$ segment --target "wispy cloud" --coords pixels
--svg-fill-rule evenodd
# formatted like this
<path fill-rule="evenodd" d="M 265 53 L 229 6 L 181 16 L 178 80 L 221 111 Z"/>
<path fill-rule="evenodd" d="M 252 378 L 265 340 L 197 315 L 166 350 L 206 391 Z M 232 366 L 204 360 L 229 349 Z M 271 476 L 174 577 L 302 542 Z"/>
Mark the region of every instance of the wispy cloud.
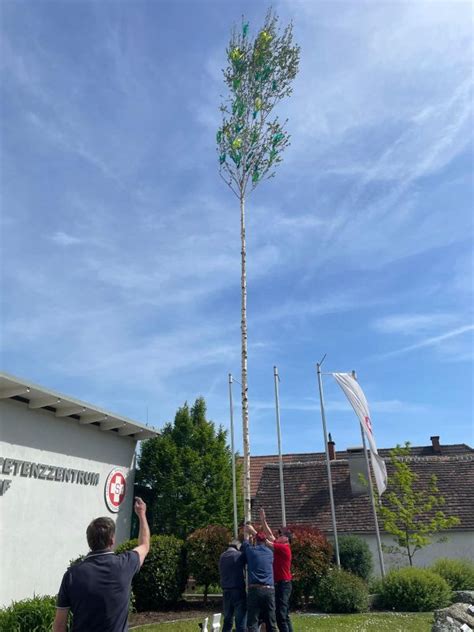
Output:
<path fill-rule="evenodd" d="M 389 357 L 399 355 L 427 347 L 437 347 L 446 341 L 468 333 L 474 330 L 474 326 L 473 324 L 460 327 L 436 336 L 421 340 L 416 343 L 388 353 L 383 355 L 383 357 Z"/>
<path fill-rule="evenodd" d="M 83 243 L 82 239 L 69 234 L 62 231 L 57 231 L 52 235 L 50 239 L 54 242 L 62 246 L 66 246 L 77 245 Z"/>
<path fill-rule="evenodd" d="M 430 313 L 425 314 L 396 314 L 377 319 L 372 324 L 373 328 L 381 333 L 410 335 L 420 333 L 428 333 L 439 328 L 441 326 L 451 324 L 460 318 L 452 314 Z"/>
<path fill-rule="evenodd" d="M 68 20 L 58 5 L 10 3 L 3 23 L 2 94 L 5 98 L 3 206 L 5 268 L 2 272 L 4 357 L 7 370 L 65 391 L 116 410 L 115 401 L 124 403 L 123 414 L 143 414 L 145 400 L 155 421 L 171 418 L 177 406 L 203 392 L 209 399 L 209 413 L 217 422 L 228 417 L 227 374 L 240 366 L 240 244 L 238 206 L 218 178 L 214 143 L 228 29 L 240 11 L 223 15 L 206 2 L 191 3 L 185 16 L 168 0 L 156 3 L 101 3 L 71 4 Z M 303 427 L 309 432 L 290 432 L 296 451 L 311 433 L 319 406 L 315 394 L 314 359 L 327 349 L 337 366 L 357 366 L 366 378 L 374 412 L 414 419 L 432 423 L 440 407 L 428 407 L 441 362 L 466 360 L 472 295 L 470 166 L 467 149 L 472 140 L 471 122 L 472 38 L 468 3 L 424 3 L 322 2 L 281 0 L 275 5 L 283 20 L 294 19 L 296 40 L 302 45 L 301 69 L 293 94 L 280 109 L 281 118 L 288 116 L 292 142 L 274 181 L 263 183 L 248 200 L 247 246 L 250 404 L 252 411 L 252 449 L 263 451 L 274 421 L 270 368 L 277 362 L 285 381 L 280 400 L 292 429 Z M 427 370 L 429 377 L 414 395 L 402 355 L 423 347 L 437 350 L 426 369 L 421 352 L 410 355 L 410 369 Z M 328 410 L 349 425 L 350 408 L 328 384 Z M 383 357 L 372 374 L 366 362 L 377 350 L 398 349 L 389 363 Z M 264 10 L 259 2 L 247 5 L 251 27 L 260 25 Z M 466 366 L 457 364 L 445 379 L 467 380 Z M 176 48 L 177 31 L 188 44 Z M 395 369 L 389 381 L 385 365 Z M 449 410 L 459 406 L 453 395 Z"/>
<path fill-rule="evenodd" d="M 410 402 L 405 402 L 395 399 L 393 400 L 379 400 L 369 401 L 370 408 L 373 412 L 390 414 L 403 413 L 417 413 L 426 412 L 431 408 L 427 405 Z M 320 403 L 315 399 L 312 401 L 293 401 L 289 402 L 284 400 L 280 401 L 280 409 L 283 411 L 298 412 L 316 412 L 320 411 Z M 329 412 L 353 413 L 353 409 L 345 399 L 341 398 L 341 400 L 327 400 L 325 403 L 325 410 Z M 262 411 L 275 411 L 275 402 L 269 401 L 253 401 L 251 404 L 251 409 L 257 412 Z"/>

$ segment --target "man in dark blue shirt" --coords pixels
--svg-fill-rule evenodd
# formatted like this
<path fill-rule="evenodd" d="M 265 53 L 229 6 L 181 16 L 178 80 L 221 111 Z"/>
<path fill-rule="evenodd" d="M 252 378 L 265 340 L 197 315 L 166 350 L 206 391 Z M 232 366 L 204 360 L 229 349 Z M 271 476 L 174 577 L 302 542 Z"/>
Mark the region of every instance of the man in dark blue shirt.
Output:
<path fill-rule="evenodd" d="M 244 573 L 245 557 L 240 551 L 240 542 L 234 539 L 229 545 L 228 549 L 220 555 L 219 565 L 220 581 L 223 592 L 224 618 L 222 632 L 231 632 L 234 618 L 235 617 L 236 632 L 245 632 L 247 615 L 246 610 L 246 597 Z"/>
<path fill-rule="evenodd" d="M 124 632 L 128 631 L 127 618 L 132 578 L 140 569 L 149 550 L 150 542 L 150 532 L 146 516 L 146 505 L 140 498 L 136 498 L 134 508 L 139 520 L 139 529 L 138 546 L 130 551 L 117 555 L 113 551 L 115 544 L 115 523 L 111 518 L 105 517 L 94 519 L 88 527 L 86 532 L 90 553 L 80 562 L 71 566 L 64 575 L 58 595 L 56 616 L 53 626 L 53 632 L 66 632 L 69 609 L 73 614 L 73 623 L 72 632 Z"/>
<path fill-rule="evenodd" d="M 273 551 L 265 545 L 266 535 L 262 532 L 256 532 L 251 525 L 247 524 L 245 528 L 246 539 L 243 543 L 241 549 L 245 556 L 248 568 L 248 579 L 247 624 L 249 632 L 258 632 L 259 622 L 259 616 L 261 616 L 266 626 L 267 632 L 278 632 L 276 623 L 275 604 L 275 595 L 273 573 Z M 255 534 L 256 544 L 252 546 L 248 541 L 249 534 Z"/>

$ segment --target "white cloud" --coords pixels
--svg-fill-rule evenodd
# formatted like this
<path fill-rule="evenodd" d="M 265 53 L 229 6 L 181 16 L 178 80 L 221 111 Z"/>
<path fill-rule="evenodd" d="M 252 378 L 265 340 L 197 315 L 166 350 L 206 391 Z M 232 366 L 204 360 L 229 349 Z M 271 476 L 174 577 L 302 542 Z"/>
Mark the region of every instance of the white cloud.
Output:
<path fill-rule="evenodd" d="M 423 413 L 429 411 L 428 405 L 410 402 L 406 402 L 396 399 L 394 400 L 369 400 L 369 406 L 371 411 L 379 414 L 414 413 Z M 313 411 L 319 414 L 320 408 L 319 401 L 314 398 L 312 402 L 303 400 L 309 398 L 303 398 L 300 400 L 294 400 L 290 401 L 281 399 L 279 408 L 283 411 L 304 412 L 309 412 Z M 340 400 L 327 400 L 325 403 L 325 410 L 329 412 L 335 412 L 346 413 L 353 412 L 352 407 L 342 396 Z M 251 401 L 251 409 L 256 412 L 265 411 L 275 411 L 275 402 L 258 400 L 256 401 Z"/>
<path fill-rule="evenodd" d="M 377 319 L 372 324 L 373 328 L 381 333 L 410 335 L 420 333 L 428 333 L 439 328 L 441 326 L 451 324 L 459 318 L 452 314 L 442 313 L 427 313 L 425 314 L 396 314 Z"/>
<path fill-rule="evenodd" d="M 67 246 L 76 245 L 83 243 L 82 239 L 69 234 L 62 231 L 56 231 L 51 237 L 50 239 L 59 245 L 67 247 Z"/>
<path fill-rule="evenodd" d="M 440 335 L 421 340 L 414 344 L 395 350 L 384 355 L 383 357 L 387 357 L 399 355 L 427 347 L 439 347 L 446 341 L 468 333 L 474 330 L 474 325 L 471 324 L 451 330 Z"/>

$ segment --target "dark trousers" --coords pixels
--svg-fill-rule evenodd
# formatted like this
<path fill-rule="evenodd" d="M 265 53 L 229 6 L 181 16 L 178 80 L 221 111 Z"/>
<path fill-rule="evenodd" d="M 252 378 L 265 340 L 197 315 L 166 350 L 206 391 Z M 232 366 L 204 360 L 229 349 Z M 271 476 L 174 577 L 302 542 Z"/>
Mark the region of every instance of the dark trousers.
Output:
<path fill-rule="evenodd" d="M 222 632 L 231 632 L 234 618 L 235 616 L 235 626 L 236 632 L 246 632 L 247 611 L 246 596 L 245 589 L 223 589 L 223 601 L 224 619 Z"/>
<path fill-rule="evenodd" d="M 275 595 L 276 617 L 279 632 L 293 632 L 293 630 L 289 615 L 289 605 L 292 588 L 292 581 L 280 581 L 275 583 Z"/>
<path fill-rule="evenodd" d="M 248 591 L 247 620 L 248 632 L 258 632 L 259 624 L 259 619 L 265 623 L 267 632 L 278 632 L 276 621 L 275 606 L 275 592 L 274 588 L 267 588 L 263 587 L 249 587 Z"/>

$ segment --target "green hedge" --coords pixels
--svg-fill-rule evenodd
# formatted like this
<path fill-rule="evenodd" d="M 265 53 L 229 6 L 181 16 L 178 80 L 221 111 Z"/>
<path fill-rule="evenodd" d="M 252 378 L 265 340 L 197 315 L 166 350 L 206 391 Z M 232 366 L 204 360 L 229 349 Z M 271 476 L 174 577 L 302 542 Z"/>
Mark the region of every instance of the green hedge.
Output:
<path fill-rule="evenodd" d="M 448 606 L 451 601 L 451 590 L 447 582 L 439 575 L 429 570 L 417 568 L 404 568 L 399 570 L 391 571 L 386 577 L 383 583 L 379 601 L 381 607 L 400 611 L 415 612 L 424 612 Z"/>
<path fill-rule="evenodd" d="M 326 576 L 322 578 L 314 594 L 315 605 L 317 609 L 329 613 L 354 613 L 367 611 L 369 602 L 369 595 L 366 583 L 359 577 L 345 570 L 333 568 Z"/>
<path fill-rule="evenodd" d="M 168 607 L 176 604 L 180 599 L 185 587 L 187 575 L 184 542 L 175 536 L 151 536 L 150 551 L 140 571 L 133 579 L 132 586 L 136 609 L 140 611 L 149 610 L 156 610 L 162 607 Z M 124 543 L 117 548 L 116 552 L 120 553 L 135 548 L 138 544 L 138 540 L 134 539 Z"/>
<path fill-rule="evenodd" d="M 465 560 L 458 560 L 445 558 L 441 558 L 434 563 L 429 569 L 445 579 L 452 590 L 474 590 L 474 565 L 472 562 Z"/>
<path fill-rule="evenodd" d="M 372 571 L 373 566 L 372 555 L 369 547 L 366 541 L 359 537 L 355 536 L 343 536 L 338 539 L 340 560 L 341 566 L 344 570 L 348 571 L 358 576 L 367 581 Z"/>
<path fill-rule="evenodd" d="M 0 632 L 50 632 L 55 617 L 56 607 L 55 609 L 56 598 L 49 596 L 36 596 L 32 598 L 14 602 L 8 607 L 0 610 Z"/>

